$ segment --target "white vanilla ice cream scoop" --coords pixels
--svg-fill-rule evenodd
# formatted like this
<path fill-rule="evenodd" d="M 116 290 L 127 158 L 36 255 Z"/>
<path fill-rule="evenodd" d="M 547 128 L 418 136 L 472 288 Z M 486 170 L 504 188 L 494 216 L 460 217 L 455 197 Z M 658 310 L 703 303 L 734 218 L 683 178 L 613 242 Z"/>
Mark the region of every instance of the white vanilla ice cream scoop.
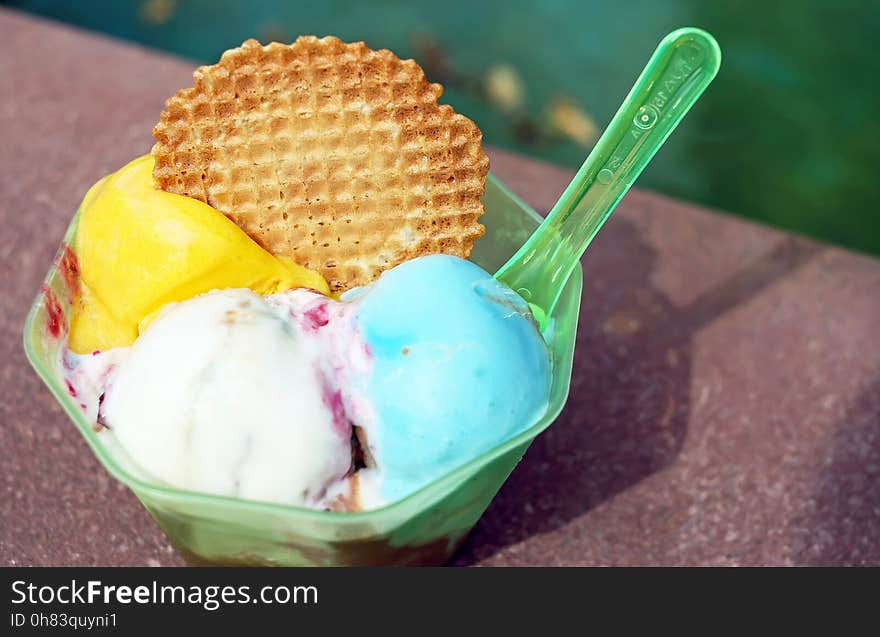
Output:
<path fill-rule="evenodd" d="M 287 310 L 246 289 L 217 291 L 167 306 L 139 337 L 109 381 L 100 410 L 100 420 L 149 473 L 180 488 L 242 498 L 317 507 L 336 490 L 351 468 L 351 424 L 335 415 L 327 400 L 335 391 L 322 374 L 316 343 L 291 325 Z"/>

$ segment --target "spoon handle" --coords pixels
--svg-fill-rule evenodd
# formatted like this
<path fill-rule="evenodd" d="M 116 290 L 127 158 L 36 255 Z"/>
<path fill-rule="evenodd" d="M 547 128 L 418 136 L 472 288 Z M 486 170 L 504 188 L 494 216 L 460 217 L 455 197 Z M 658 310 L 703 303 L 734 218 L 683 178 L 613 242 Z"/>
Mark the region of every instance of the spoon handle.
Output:
<path fill-rule="evenodd" d="M 617 204 L 717 73 L 721 55 L 717 43 L 710 34 L 695 28 L 681 28 L 667 35 L 660 43 L 617 113 L 575 176 L 542 224 L 522 247 L 494 276 L 519 293 L 529 302 L 538 321 L 543 327 L 575 265 Z"/>

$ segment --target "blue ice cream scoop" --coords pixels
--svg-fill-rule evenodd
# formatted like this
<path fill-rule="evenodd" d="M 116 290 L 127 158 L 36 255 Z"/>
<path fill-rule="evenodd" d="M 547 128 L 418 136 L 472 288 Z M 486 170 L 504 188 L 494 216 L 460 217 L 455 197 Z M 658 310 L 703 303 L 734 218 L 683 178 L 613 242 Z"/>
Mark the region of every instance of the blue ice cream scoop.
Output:
<path fill-rule="evenodd" d="M 371 351 L 374 366 L 360 389 L 372 408 L 374 417 L 363 427 L 369 451 L 377 468 L 369 489 L 379 504 L 402 498 L 531 426 L 547 409 L 551 376 L 549 353 L 526 303 L 520 296 L 473 263 L 449 255 L 432 255 L 408 261 L 384 273 L 375 283 L 348 294 L 344 300 L 356 300 L 355 322 Z"/>

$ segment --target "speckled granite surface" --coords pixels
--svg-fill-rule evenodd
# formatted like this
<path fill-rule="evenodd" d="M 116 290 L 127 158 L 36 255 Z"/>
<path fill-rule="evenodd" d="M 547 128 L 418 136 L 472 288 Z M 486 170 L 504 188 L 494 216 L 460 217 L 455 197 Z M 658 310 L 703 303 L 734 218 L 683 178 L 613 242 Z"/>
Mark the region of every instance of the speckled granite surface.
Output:
<path fill-rule="evenodd" d="M 458 565 L 625 564 L 880 564 L 880 261 L 799 239 L 644 192 L 631 192 L 585 258 L 585 290 L 570 402 L 557 422 L 538 438 L 454 560 Z M 166 97 L 189 82 L 192 64 L 0 10 L 0 258 L 6 282 L 0 308 L 0 561 L 9 565 L 161 565 L 182 563 L 132 495 L 106 474 L 24 359 L 20 334 L 24 317 L 76 205 L 90 183 L 151 146 L 150 130 Z M 547 211 L 571 173 L 497 151 L 491 153 L 493 170 L 537 210 Z"/>

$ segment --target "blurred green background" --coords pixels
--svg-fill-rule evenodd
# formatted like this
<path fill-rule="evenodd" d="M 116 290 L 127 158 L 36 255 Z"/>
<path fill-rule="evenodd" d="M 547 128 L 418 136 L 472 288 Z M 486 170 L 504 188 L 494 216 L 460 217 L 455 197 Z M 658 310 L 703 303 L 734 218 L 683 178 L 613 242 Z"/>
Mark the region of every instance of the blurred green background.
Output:
<path fill-rule="evenodd" d="M 662 35 L 680 26 L 699 26 L 716 35 L 724 55 L 719 76 L 641 178 L 637 185 L 864 251 L 880 254 L 880 150 L 880 119 L 873 114 L 880 104 L 880 2 L 802 0 L 703 2 L 697 0 L 633 1 L 566 0 L 433 2 L 413 0 L 295 2 L 212 0 L 141 0 L 106 2 L 39 0 L 0 0 L 4 4 L 209 63 L 245 39 L 290 41 L 300 34 L 336 35 L 417 59 L 425 68 L 429 78 L 446 86 L 445 100 L 479 123 L 487 142 L 571 167 L 578 166 L 617 108 Z"/>

